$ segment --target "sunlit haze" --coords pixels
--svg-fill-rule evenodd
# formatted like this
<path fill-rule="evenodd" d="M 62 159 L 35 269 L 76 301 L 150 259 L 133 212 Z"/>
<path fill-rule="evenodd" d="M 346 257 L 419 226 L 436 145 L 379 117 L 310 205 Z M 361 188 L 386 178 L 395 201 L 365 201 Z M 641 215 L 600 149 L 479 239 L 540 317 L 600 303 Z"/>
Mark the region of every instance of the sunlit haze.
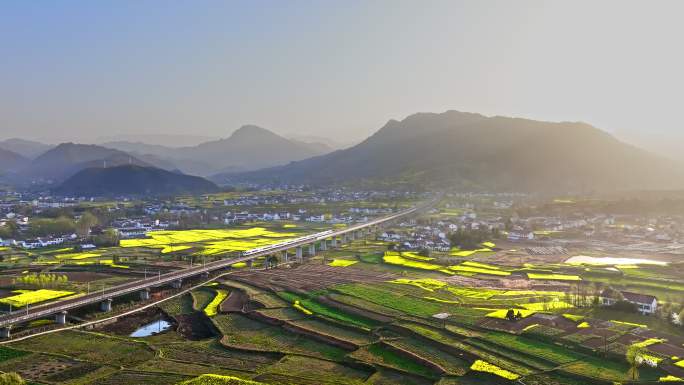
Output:
<path fill-rule="evenodd" d="M 517 385 L 684 384 L 684 141 L 682 95 L 684 88 L 684 1 L 568 0 L 0 0 L 0 385 Z"/>
<path fill-rule="evenodd" d="M 584 121 L 649 148 L 666 147 L 681 135 L 681 91 L 684 87 L 684 55 L 681 49 L 683 3 L 678 1 L 428 1 L 353 1 L 327 2 L 305 1 L 222 1 L 164 2 L 142 1 L 93 2 L 83 1 L 57 2 L 4 1 L 0 6 L 0 44 L 3 53 L 0 62 L 0 139 L 19 137 L 52 142 L 67 141 L 92 142 L 121 135 L 162 134 L 225 137 L 243 124 L 255 124 L 285 135 L 326 137 L 341 143 L 360 141 L 391 119 L 401 119 L 415 112 L 455 110 L 555 121 Z"/>

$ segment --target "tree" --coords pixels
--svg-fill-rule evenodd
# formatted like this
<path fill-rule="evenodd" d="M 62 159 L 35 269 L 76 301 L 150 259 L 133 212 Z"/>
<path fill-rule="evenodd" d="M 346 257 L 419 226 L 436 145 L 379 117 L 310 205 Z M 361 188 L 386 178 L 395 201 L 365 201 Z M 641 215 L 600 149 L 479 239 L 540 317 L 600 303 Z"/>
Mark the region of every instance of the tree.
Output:
<path fill-rule="evenodd" d="M 644 347 L 635 344 L 629 347 L 626 353 L 626 359 L 630 367 L 628 373 L 632 380 L 637 380 L 639 377 L 639 368 L 643 362 L 643 356 L 645 351 Z"/>
<path fill-rule="evenodd" d="M 90 212 L 86 211 L 81 217 L 76 224 L 76 230 L 77 234 L 81 237 L 86 237 L 89 235 L 91 228 L 99 223 L 98 218 Z"/>
<path fill-rule="evenodd" d="M 678 314 L 677 319 L 678 320 L 680 325 L 683 325 L 684 323 L 684 310 L 683 310 Z"/>
<path fill-rule="evenodd" d="M 11 373 L 6 373 L 0 374 L 0 385 L 22 385 L 26 384 L 26 383 L 19 374 L 18 374 L 14 372 L 9 372 Z"/>
<path fill-rule="evenodd" d="M 0 227 L 0 238 L 16 238 L 19 234 L 19 229 L 17 224 L 13 221 L 8 221 L 4 226 Z"/>
<path fill-rule="evenodd" d="M 117 232 L 113 229 L 107 229 L 101 234 L 93 237 L 93 242 L 96 246 L 103 247 L 113 247 L 119 245 L 119 236 Z"/>
<path fill-rule="evenodd" d="M 515 320 L 516 314 L 515 316 L 515 311 L 513 309 L 509 309 L 506 314 L 505 318 L 511 321 Z"/>
<path fill-rule="evenodd" d="M 72 219 L 65 217 L 60 217 L 56 219 L 52 219 L 46 218 L 33 220 L 30 225 L 30 229 L 29 233 L 33 236 L 61 235 L 75 232 L 75 224 Z"/>
<path fill-rule="evenodd" d="M 68 283 L 68 277 L 65 275 L 59 276 L 55 274 L 49 274 L 39 273 L 41 274 L 29 273 L 31 274 L 26 274 L 19 277 L 14 280 L 14 284 L 21 287 L 27 287 L 31 288 L 33 287 L 44 288 L 65 287 Z"/>
<path fill-rule="evenodd" d="M 481 243 L 489 240 L 496 236 L 497 233 L 489 230 L 483 227 L 475 230 L 468 230 L 461 228 L 449 235 L 449 239 L 452 245 L 458 246 L 463 249 L 468 250 L 479 248 Z"/>

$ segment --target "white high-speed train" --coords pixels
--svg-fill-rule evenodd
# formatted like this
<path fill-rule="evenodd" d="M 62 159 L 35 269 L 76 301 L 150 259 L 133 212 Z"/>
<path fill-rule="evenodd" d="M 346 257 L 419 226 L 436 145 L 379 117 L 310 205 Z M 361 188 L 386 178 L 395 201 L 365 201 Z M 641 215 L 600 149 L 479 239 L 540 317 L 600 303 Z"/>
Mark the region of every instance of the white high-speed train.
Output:
<path fill-rule="evenodd" d="M 280 243 L 272 245 L 264 246 L 249 250 L 241 253 L 242 256 L 248 256 L 256 254 L 274 249 L 279 249 L 285 246 L 318 239 L 318 238 L 326 236 L 333 233 L 332 229 L 323 232 L 296 238 Z"/>

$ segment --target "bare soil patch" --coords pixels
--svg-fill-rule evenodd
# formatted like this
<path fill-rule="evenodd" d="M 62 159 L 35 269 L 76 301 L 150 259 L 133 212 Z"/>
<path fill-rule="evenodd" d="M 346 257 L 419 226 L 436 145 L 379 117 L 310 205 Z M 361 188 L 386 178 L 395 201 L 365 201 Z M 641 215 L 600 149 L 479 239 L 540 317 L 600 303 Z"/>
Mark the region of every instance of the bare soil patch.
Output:
<path fill-rule="evenodd" d="M 112 275 L 103 273 L 92 272 L 88 271 L 76 271 L 72 272 L 59 272 L 58 274 L 62 275 L 66 275 L 70 281 L 77 282 L 90 282 L 105 279 L 112 277 Z"/>
<path fill-rule="evenodd" d="M 190 314 L 182 314 L 175 317 L 178 324 L 176 331 L 189 340 L 200 340 L 216 336 L 218 333 L 211 321 L 203 312 L 195 312 Z"/>
<path fill-rule="evenodd" d="M 249 300 L 247 294 L 240 290 L 232 290 L 229 295 L 229 297 L 220 304 L 220 311 L 225 313 L 230 312 L 242 312 L 245 306 Z"/>

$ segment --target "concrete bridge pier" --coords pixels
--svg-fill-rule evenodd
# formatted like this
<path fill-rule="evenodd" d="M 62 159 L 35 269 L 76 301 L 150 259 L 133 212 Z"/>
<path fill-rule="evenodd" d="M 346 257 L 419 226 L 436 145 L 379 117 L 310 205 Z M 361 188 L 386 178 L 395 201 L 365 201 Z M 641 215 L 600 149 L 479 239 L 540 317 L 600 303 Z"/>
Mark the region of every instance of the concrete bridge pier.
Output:
<path fill-rule="evenodd" d="M 327 249 L 327 240 L 325 239 L 323 239 L 320 244 L 320 250 L 322 251 L 326 251 Z"/>
<path fill-rule="evenodd" d="M 332 238 L 331 242 L 331 246 L 332 248 L 336 248 L 337 246 L 337 238 L 336 236 Z"/>
<path fill-rule="evenodd" d="M 347 233 L 347 237 L 349 241 L 351 241 L 355 240 L 355 234 L 353 231 L 349 233 Z"/>
<path fill-rule="evenodd" d="M 301 260 L 303 257 L 303 248 L 301 247 L 297 247 L 296 250 L 296 258 L 297 260 Z"/>
<path fill-rule="evenodd" d="M 66 324 L 66 320 L 67 312 L 65 311 L 61 311 L 55 315 L 55 322 L 60 325 L 62 325 Z"/>
<path fill-rule="evenodd" d="M 113 300 L 110 298 L 108 298 L 101 302 L 100 307 L 101 311 L 104 312 L 111 312 L 112 308 L 112 304 Z"/>
<path fill-rule="evenodd" d="M 174 281 L 173 281 L 171 285 L 172 285 L 172 288 L 176 289 L 180 289 L 182 286 L 182 279 L 178 279 Z"/>
<path fill-rule="evenodd" d="M 265 265 L 266 269 L 277 268 L 278 264 L 278 259 L 277 255 L 269 255 L 271 256 L 267 256 L 265 260 Z"/>
<path fill-rule="evenodd" d="M 282 253 L 282 259 L 283 263 L 287 263 L 289 262 L 289 258 L 287 250 L 284 250 Z"/>
<path fill-rule="evenodd" d="M 141 290 L 139 294 L 140 296 L 140 300 L 142 301 L 146 301 L 150 299 L 150 289 L 148 288 Z"/>
<path fill-rule="evenodd" d="M 310 257 L 312 257 L 316 255 L 316 252 L 315 243 L 313 243 L 308 246 L 308 253 Z"/>
<path fill-rule="evenodd" d="M 249 259 L 251 260 L 246 261 L 247 268 L 250 269 L 252 268 L 253 264 L 253 260 Z"/>
<path fill-rule="evenodd" d="M 0 328 L 0 338 L 2 339 L 6 339 L 10 338 L 11 334 L 10 332 L 11 328 L 11 325 L 6 327 Z"/>

